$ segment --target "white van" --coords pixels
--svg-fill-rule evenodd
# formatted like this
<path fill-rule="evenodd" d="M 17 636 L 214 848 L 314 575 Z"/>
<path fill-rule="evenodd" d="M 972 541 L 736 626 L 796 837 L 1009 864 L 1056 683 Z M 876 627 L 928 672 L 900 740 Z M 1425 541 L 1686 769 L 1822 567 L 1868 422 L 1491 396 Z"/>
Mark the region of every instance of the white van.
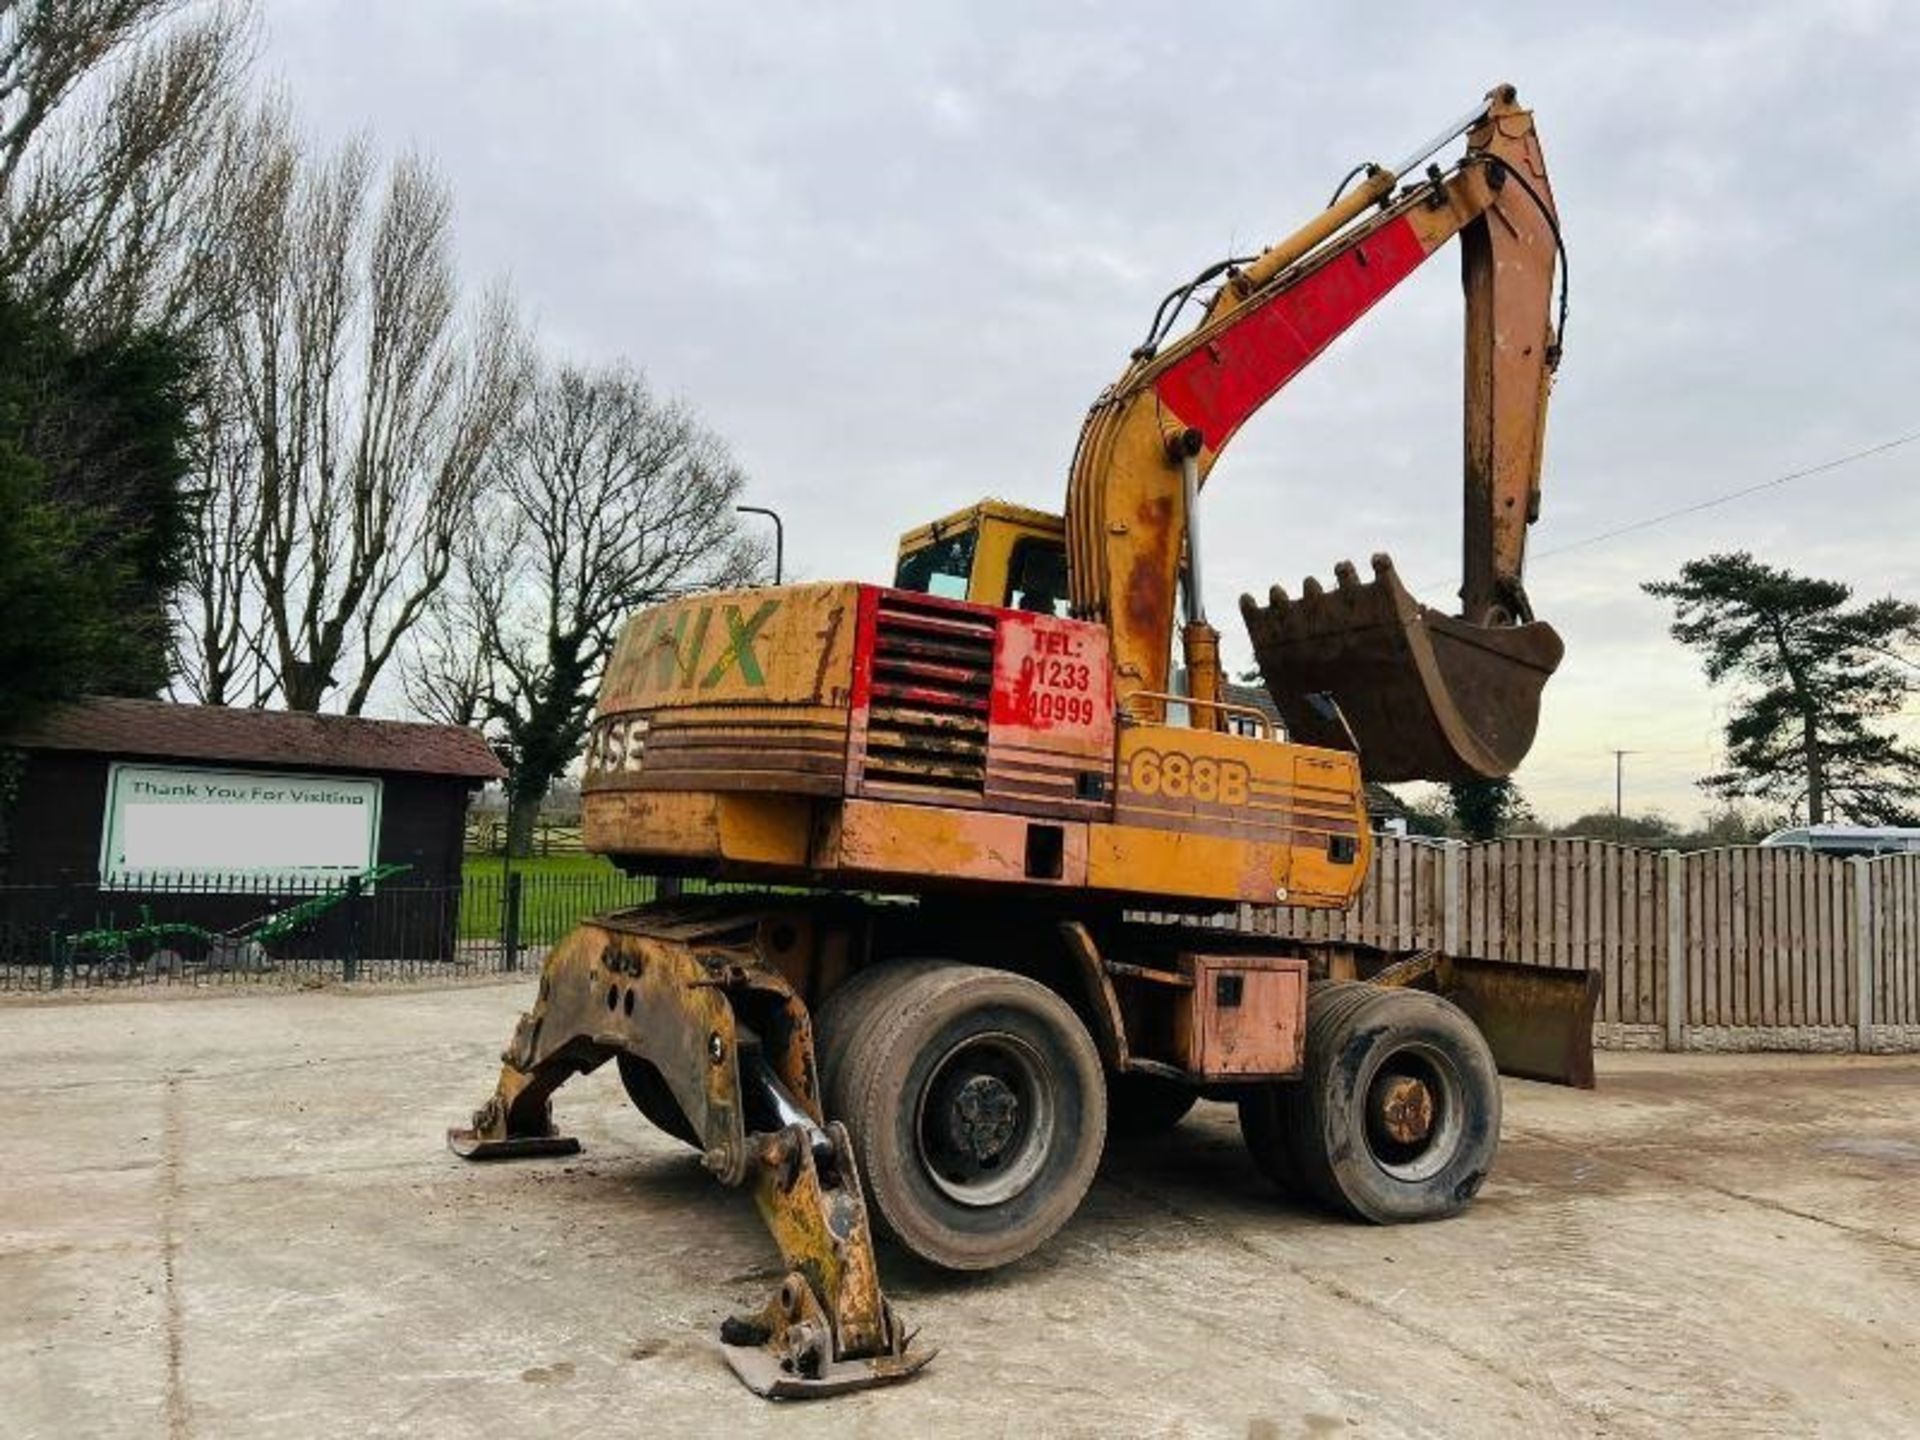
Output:
<path fill-rule="evenodd" d="M 1911 828 L 1840 825 L 1819 825 L 1789 828 L 1776 831 L 1761 841 L 1762 846 L 1803 848 L 1830 854 L 1863 855 L 1920 852 L 1920 829 Z"/>

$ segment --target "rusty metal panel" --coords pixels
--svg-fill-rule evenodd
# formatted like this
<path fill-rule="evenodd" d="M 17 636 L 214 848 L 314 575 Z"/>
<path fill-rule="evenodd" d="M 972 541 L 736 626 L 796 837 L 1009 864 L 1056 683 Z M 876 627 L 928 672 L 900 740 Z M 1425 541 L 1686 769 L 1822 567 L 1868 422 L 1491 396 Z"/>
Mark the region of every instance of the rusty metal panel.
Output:
<path fill-rule="evenodd" d="M 1177 726 L 1133 724 L 1122 729 L 1116 771 L 1115 827 L 1096 832 L 1094 873 L 1115 888 L 1144 894 L 1201 895 L 1259 903 L 1288 902 L 1312 906 L 1346 906 L 1364 881 L 1370 850 L 1359 777 L 1349 755 L 1220 732 Z"/>
<path fill-rule="evenodd" d="M 583 786 L 585 823 L 596 849 L 635 854 L 652 847 L 648 836 L 622 834 L 620 816 L 632 813 L 609 800 L 617 792 L 751 793 L 826 796 L 840 793 L 845 764 L 857 585 L 796 586 L 701 595 L 644 610 L 626 625 L 601 688 L 597 718 L 588 738 Z"/>
<path fill-rule="evenodd" d="M 1281 1079 L 1299 1075 L 1304 1067 L 1308 961 L 1302 958 L 1188 953 L 1178 957 L 1180 973 L 1192 983 L 1177 993 L 1174 1011 L 1175 1043 L 1185 1069 L 1209 1080 Z"/>
<path fill-rule="evenodd" d="M 1001 610 L 997 617 L 986 796 L 997 808 L 1105 819 L 1112 811 L 1110 780 L 1115 728 L 1109 640 L 1104 627 L 1040 614 Z"/>
<path fill-rule="evenodd" d="M 836 809 L 821 827 L 813 858 L 814 867 L 852 877 L 882 880 L 921 879 L 977 881 L 1071 889 L 1087 884 L 1088 828 L 1079 823 L 1046 824 L 1018 816 L 918 803 L 894 803 L 850 799 Z M 1035 831 L 1046 832 L 1037 848 Z"/>
<path fill-rule="evenodd" d="M 1485 1036 L 1501 1074 L 1591 1089 L 1595 1083 L 1592 1042 L 1593 1026 L 1601 994 L 1601 977 L 1597 971 L 1441 957 L 1436 972 L 1438 992 L 1465 1012 Z"/>
<path fill-rule="evenodd" d="M 765 791 L 822 795 L 839 794 L 847 749 L 846 712 L 812 707 L 770 706 L 749 711 L 739 706 L 688 706 L 652 712 L 633 712 L 603 716 L 590 731 L 584 758 L 584 789 L 591 792 L 634 790 Z"/>
<path fill-rule="evenodd" d="M 598 792 L 583 805 L 583 841 L 591 853 L 682 857 L 727 862 L 764 878 L 778 871 L 803 871 L 809 864 L 813 808 L 805 797 L 791 794 L 659 791 Z"/>
<path fill-rule="evenodd" d="M 653 607 L 634 616 L 624 627 L 601 689 L 598 712 L 603 715 L 687 705 L 805 705 L 844 709 L 848 703 L 857 584 L 835 583 L 703 594 Z"/>
<path fill-rule="evenodd" d="M 1105 630 L 1097 625 L 1016 611 L 999 611 L 993 664 L 991 721 L 994 742 L 1076 758 L 1104 767 L 1112 752 L 1115 726 L 1110 654 Z"/>
<path fill-rule="evenodd" d="M 995 628 L 992 609 L 903 591 L 862 587 L 850 699 L 851 717 L 845 791 L 849 796 L 893 792 L 906 799 L 917 793 L 940 803 L 977 803 L 985 788 Z"/>

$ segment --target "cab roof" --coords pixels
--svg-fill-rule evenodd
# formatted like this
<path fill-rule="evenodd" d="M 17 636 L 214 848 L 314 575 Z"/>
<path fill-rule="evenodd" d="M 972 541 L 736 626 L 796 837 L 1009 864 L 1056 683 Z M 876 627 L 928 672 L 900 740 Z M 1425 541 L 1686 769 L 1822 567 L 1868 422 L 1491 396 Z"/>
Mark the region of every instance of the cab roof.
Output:
<path fill-rule="evenodd" d="M 1055 536 L 1064 535 L 1064 522 L 1061 516 L 1000 500 L 989 498 L 904 533 L 900 538 L 899 549 L 903 553 L 913 550 L 939 537 L 962 529 L 971 528 L 988 519 L 1009 523 Z"/>

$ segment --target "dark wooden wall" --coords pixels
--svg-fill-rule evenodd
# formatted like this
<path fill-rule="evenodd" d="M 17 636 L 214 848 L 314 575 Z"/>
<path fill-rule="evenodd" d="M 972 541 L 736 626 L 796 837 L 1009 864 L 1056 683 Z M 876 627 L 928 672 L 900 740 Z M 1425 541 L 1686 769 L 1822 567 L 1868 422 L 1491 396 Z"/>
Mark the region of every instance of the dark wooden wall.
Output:
<path fill-rule="evenodd" d="M 410 865 L 409 881 L 450 885 L 459 881 L 469 782 L 459 777 L 410 774 L 377 774 L 264 764 L 207 763 L 203 766 L 170 759 L 42 751 L 30 753 L 7 827 L 10 852 L 0 859 L 6 877 L 15 881 L 97 878 L 109 764 L 113 761 L 239 771 L 350 775 L 383 781 L 379 862 Z"/>
<path fill-rule="evenodd" d="M 144 904 L 156 918 L 188 922 L 226 933 L 288 902 L 253 893 L 133 894 L 98 890 L 98 868 L 109 765 L 115 761 L 194 768 L 195 762 L 160 757 L 110 756 L 61 751 L 30 752 L 5 824 L 6 848 L 0 856 L 0 927 L 19 936 L 54 927 L 65 933 L 96 926 L 132 924 Z M 460 777 L 390 772 L 372 777 L 382 781 L 378 861 L 410 867 L 362 905 L 357 945 L 364 956 L 413 959 L 444 958 L 456 939 L 465 816 L 471 783 Z M 329 916 L 292 946 L 302 953 L 334 954 L 350 942 L 340 916 Z M 206 762 L 204 769 L 367 776 L 367 772 Z M 34 938 L 4 947 L 38 953 L 42 943 Z"/>

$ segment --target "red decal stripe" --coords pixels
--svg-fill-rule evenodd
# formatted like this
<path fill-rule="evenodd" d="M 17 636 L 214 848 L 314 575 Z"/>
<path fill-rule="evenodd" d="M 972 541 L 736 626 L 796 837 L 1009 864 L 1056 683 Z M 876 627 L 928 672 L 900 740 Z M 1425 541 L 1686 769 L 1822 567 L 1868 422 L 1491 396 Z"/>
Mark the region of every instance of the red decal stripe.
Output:
<path fill-rule="evenodd" d="M 858 589 L 856 631 L 850 699 L 850 709 L 854 712 L 865 712 L 870 706 L 873 682 L 873 668 L 880 590 L 873 585 L 861 585 Z"/>
<path fill-rule="evenodd" d="M 1182 423 L 1200 429 L 1207 445 L 1217 453 L 1251 415 L 1428 256 L 1410 222 L 1403 217 L 1285 290 L 1240 312 L 1220 336 L 1171 365 L 1155 382 L 1156 394 Z"/>

